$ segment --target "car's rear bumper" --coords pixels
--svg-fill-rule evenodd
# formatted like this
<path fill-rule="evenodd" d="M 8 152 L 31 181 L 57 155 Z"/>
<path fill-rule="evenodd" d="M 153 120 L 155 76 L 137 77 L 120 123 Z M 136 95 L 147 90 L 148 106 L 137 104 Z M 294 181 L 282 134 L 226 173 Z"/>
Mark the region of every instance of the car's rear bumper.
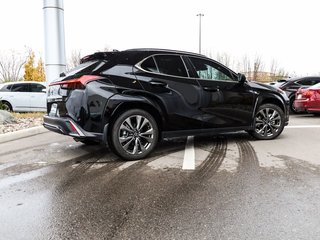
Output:
<path fill-rule="evenodd" d="M 295 100 L 294 105 L 297 111 L 300 112 L 320 112 L 320 102 L 318 101 L 311 100 L 307 99 L 303 99 L 299 100 Z"/>
<path fill-rule="evenodd" d="M 77 139 L 90 139 L 98 141 L 103 141 L 103 135 L 102 133 L 98 133 L 88 132 L 86 131 L 77 124 L 70 118 L 66 117 L 56 117 L 45 115 L 44 117 L 44 121 L 43 126 L 49 130 L 54 132 L 73 137 Z"/>
<path fill-rule="evenodd" d="M 294 105 L 296 111 L 299 112 L 306 112 L 307 102 L 306 100 L 295 100 Z"/>

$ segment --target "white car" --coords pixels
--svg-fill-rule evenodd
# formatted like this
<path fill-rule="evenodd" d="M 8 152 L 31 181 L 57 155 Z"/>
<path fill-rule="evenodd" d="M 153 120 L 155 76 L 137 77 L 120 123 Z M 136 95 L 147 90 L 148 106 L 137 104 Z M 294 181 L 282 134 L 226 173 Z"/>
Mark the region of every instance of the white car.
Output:
<path fill-rule="evenodd" d="M 20 112 L 29 112 L 46 111 L 46 86 L 45 82 L 22 81 L 20 82 L 11 82 L 0 84 L 0 102 L 5 106 L 6 110 Z"/>

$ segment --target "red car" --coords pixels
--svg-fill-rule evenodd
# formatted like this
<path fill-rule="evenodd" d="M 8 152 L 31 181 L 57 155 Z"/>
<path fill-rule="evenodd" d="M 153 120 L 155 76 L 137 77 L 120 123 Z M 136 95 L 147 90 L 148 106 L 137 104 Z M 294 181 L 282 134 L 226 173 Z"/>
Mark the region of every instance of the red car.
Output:
<path fill-rule="evenodd" d="M 300 88 L 296 93 L 294 104 L 295 109 L 296 107 L 297 112 L 305 112 L 316 113 L 320 113 L 320 83 L 317 84 L 312 86 L 308 88 Z"/>

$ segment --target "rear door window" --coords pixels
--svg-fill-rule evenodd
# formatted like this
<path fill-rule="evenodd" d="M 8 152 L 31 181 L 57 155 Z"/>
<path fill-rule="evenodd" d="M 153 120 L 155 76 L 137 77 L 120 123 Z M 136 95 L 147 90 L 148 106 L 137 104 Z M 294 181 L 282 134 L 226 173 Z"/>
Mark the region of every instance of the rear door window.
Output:
<path fill-rule="evenodd" d="M 158 67 L 157 67 L 153 57 L 151 57 L 147 59 L 141 64 L 141 68 L 147 71 L 158 73 L 159 73 Z"/>
<path fill-rule="evenodd" d="M 23 83 L 19 84 L 14 84 L 11 89 L 12 92 L 30 92 L 29 89 L 29 84 L 27 83 Z"/>
<path fill-rule="evenodd" d="M 154 56 L 154 59 L 159 72 L 160 73 L 164 74 L 169 75 L 184 77 L 188 77 L 188 75 L 184 64 L 182 60 L 181 56 L 177 55 L 158 55 Z"/>

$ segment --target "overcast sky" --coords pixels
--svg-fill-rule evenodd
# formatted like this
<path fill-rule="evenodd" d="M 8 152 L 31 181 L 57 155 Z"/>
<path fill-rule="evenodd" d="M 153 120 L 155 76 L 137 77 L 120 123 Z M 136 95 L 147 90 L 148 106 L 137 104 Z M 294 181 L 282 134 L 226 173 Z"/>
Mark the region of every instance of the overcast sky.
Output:
<path fill-rule="evenodd" d="M 117 0 L 113 1 L 101 0 L 64 0 L 65 14 L 66 51 L 68 56 L 74 50 L 81 50 L 81 54 L 85 55 L 105 48 L 122 50 L 141 47 L 150 47 L 174 49 L 198 52 L 198 32 L 199 20 L 195 15 L 200 12 L 204 14 L 202 22 L 202 45 L 203 53 L 226 53 L 235 60 L 240 60 L 246 55 L 252 58 L 256 55 L 261 56 L 267 66 L 265 70 L 269 70 L 268 65 L 274 58 L 278 63 L 278 65 L 290 72 L 294 72 L 299 75 L 320 74 L 320 53 L 319 8 L 316 0 L 259 0 L 225 0 L 221 1 L 209 0 L 184 1 L 180 0 Z M 0 51 L 12 50 L 23 51 L 24 47 L 30 47 L 40 56 L 44 57 L 43 0 L 1 0 L 0 11 L 1 32 Z"/>

